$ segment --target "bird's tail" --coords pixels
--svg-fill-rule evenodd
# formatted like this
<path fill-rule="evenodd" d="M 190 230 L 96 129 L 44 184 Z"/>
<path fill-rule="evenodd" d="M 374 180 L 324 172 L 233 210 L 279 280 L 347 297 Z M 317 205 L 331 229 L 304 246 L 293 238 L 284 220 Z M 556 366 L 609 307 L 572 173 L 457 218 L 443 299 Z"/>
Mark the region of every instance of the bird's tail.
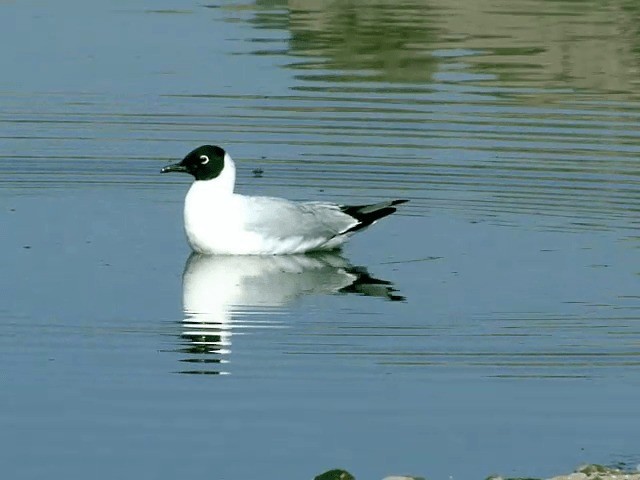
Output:
<path fill-rule="evenodd" d="M 394 206 L 408 202 L 410 200 L 404 199 L 395 200 L 366 205 L 350 206 L 341 206 L 340 208 L 342 212 L 356 219 L 358 223 L 352 227 L 341 233 L 342 234 L 358 231 L 371 225 L 378 220 L 393 213 L 397 210 Z"/>

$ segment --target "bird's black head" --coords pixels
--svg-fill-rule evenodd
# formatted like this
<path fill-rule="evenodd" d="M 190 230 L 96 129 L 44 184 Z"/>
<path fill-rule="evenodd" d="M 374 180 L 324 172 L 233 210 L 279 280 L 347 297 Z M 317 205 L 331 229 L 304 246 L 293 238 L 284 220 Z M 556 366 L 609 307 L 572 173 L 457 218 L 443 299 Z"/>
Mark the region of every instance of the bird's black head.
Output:
<path fill-rule="evenodd" d="M 167 166 L 162 169 L 160 173 L 175 172 L 181 172 L 188 173 L 194 176 L 196 180 L 209 180 L 218 177 L 224 168 L 224 164 L 225 150 L 220 147 L 211 145 L 204 145 L 195 149 L 185 156 L 183 160 L 179 163 Z"/>

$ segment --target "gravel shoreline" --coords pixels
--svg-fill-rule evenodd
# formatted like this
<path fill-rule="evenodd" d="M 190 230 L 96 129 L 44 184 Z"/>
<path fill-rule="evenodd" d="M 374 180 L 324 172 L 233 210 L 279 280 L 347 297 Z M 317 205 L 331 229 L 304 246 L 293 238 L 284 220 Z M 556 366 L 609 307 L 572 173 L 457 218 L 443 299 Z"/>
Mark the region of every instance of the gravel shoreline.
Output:
<path fill-rule="evenodd" d="M 635 471 L 627 471 L 616 468 L 608 467 L 596 464 L 587 464 L 579 467 L 572 473 L 551 477 L 547 479 L 542 479 L 538 477 L 505 477 L 498 475 L 485 476 L 485 480 L 640 480 L 640 464 Z M 323 473 L 315 477 L 314 480 L 356 480 L 354 476 L 345 470 L 339 469 L 334 469 Z M 383 478 L 382 480 L 427 480 L 427 477 L 417 476 L 392 475 Z"/>

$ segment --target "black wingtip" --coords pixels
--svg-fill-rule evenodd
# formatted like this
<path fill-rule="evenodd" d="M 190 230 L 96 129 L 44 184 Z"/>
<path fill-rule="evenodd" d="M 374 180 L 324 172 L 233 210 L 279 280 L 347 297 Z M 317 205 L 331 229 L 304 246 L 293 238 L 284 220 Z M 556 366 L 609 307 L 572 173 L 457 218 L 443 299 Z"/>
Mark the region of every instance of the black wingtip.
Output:
<path fill-rule="evenodd" d="M 342 213 L 343 212 L 357 220 L 359 223 L 347 230 L 340 233 L 342 234 L 357 231 L 366 228 L 378 220 L 397 211 L 396 207 L 394 206 L 408 202 L 410 200 L 404 199 L 397 199 L 391 201 L 376 203 L 378 204 L 350 206 L 341 206 Z"/>

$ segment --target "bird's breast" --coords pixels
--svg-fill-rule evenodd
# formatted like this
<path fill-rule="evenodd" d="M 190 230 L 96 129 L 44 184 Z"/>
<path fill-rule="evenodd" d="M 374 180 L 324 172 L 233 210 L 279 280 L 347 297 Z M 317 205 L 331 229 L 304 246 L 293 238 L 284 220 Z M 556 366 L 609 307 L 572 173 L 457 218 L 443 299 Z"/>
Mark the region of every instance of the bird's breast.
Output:
<path fill-rule="evenodd" d="M 245 213 L 243 204 L 233 195 L 223 195 L 200 188 L 193 188 L 197 185 L 197 181 L 189 191 L 185 200 L 184 217 L 185 232 L 189 243 L 194 251 L 206 254 L 214 254 L 235 253 L 234 250 L 240 245 L 248 240 L 243 232 Z"/>

